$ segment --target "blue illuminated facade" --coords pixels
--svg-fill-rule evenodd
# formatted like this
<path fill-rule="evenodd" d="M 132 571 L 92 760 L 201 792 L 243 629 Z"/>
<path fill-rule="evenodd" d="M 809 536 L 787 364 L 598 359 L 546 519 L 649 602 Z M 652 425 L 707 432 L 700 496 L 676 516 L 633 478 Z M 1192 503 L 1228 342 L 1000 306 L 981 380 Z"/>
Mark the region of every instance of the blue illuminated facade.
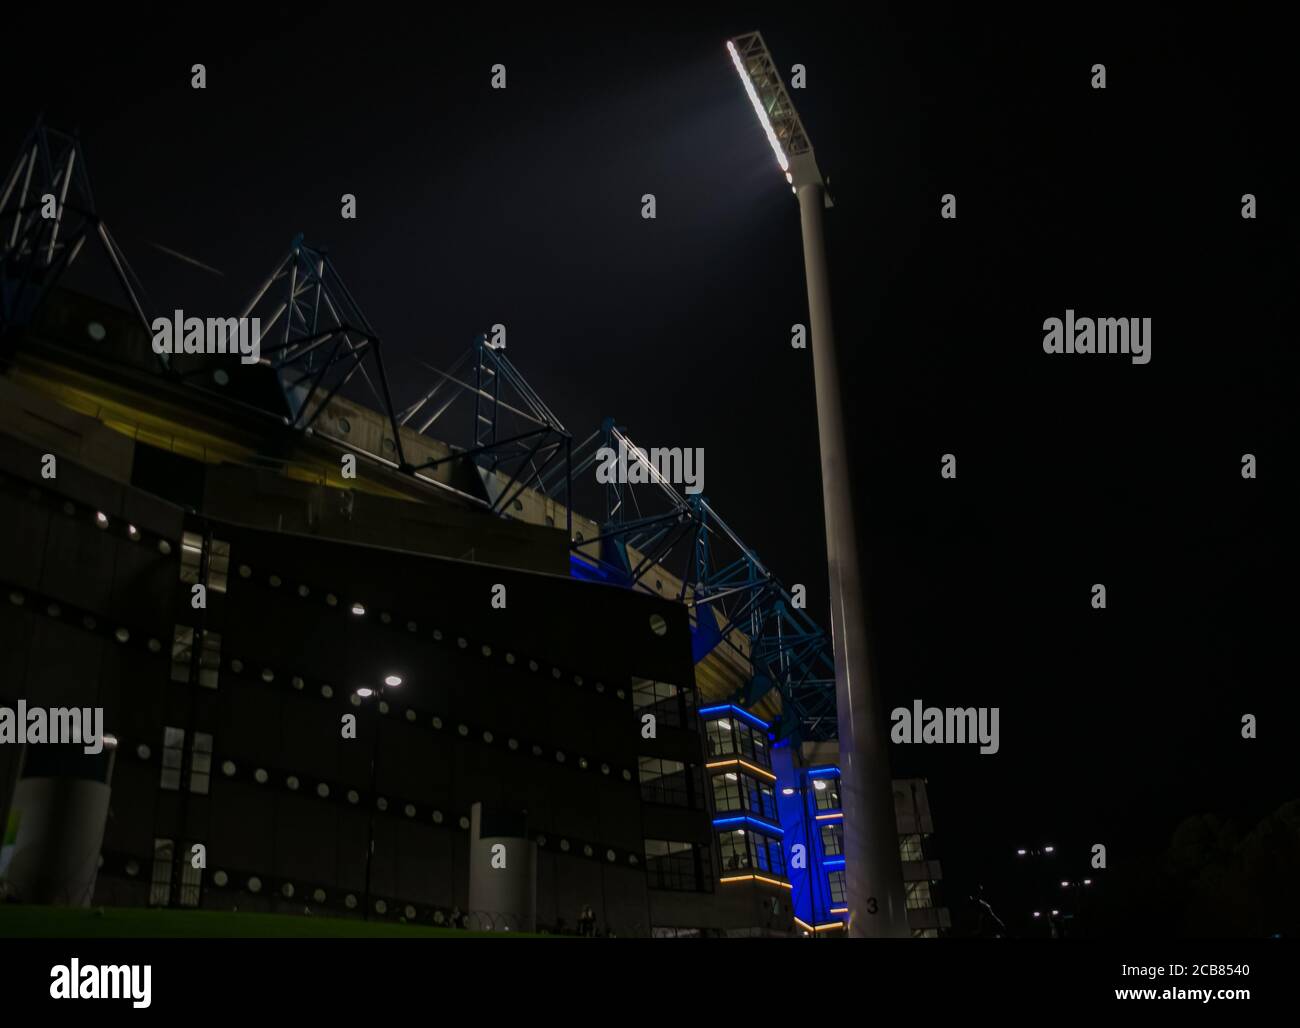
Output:
<path fill-rule="evenodd" d="M 774 766 L 778 779 L 778 805 L 791 856 L 790 878 L 796 925 L 807 932 L 842 932 L 847 918 L 846 889 L 844 878 L 843 814 L 840 796 L 840 772 L 838 766 L 826 765 L 803 768 L 794 766 L 794 754 L 789 746 L 777 750 Z"/>
<path fill-rule="evenodd" d="M 736 705 L 724 704 L 699 709 L 698 713 L 704 735 L 706 791 L 710 796 L 716 840 L 720 857 L 720 883 L 724 885 L 752 882 L 789 891 L 785 837 L 777 795 L 777 777 L 772 768 L 773 743 L 768 723 Z"/>

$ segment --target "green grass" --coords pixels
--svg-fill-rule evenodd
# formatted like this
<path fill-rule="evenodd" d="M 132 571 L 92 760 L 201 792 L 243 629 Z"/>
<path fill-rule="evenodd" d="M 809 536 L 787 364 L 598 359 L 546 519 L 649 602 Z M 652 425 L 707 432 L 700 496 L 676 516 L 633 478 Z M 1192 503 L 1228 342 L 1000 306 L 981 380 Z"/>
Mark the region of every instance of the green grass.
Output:
<path fill-rule="evenodd" d="M 74 908 L 0 904 L 0 938 L 394 938 L 541 937 L 522 933 L 479 932 L 391 922 L 369 922 L 329 917 L 216 911 L 133 908 Z"/>

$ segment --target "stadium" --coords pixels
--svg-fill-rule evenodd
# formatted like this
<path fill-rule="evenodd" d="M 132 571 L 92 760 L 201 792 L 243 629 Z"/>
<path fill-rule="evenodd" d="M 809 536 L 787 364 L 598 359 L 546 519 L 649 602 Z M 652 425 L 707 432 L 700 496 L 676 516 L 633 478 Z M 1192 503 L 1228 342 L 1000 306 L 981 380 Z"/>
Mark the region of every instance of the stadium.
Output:
<path fill-rule="evenodd" d="M 831 638 L 698 490 L 677 490 L 613 418 L 579 440 L 485 332 L 455 364 L 419 379 L 387 369 L 381 340 L 332 256 L 295 237 L 239 315 L 261 320 L 261 360 L 247 365 L 237 353 L 158 353 L 151 340 L 155 309 L 96 206 L 78 139 L 39 123 L 24 144 L 0 193 L 3 238 L 0 515 L 11 529 L 0 544 L 2 704 L 102 707 L 109 745 L 98 755 L 65 745 L 0 749 L 0 824 L 7 825 L 1 871 L 8 897 L 20 903 L 285 914 L 501 931 L 640 937 L 845 935 L 847 916 Z M 923 780 L 894 782 L 900 859 L 912 935 L 939 935 L 949 927 Z M 93 259 L 112 271 L 121 299 L 112 304 L 66 286 L 66 271 Z M 624 476 L 598 476 L 606 452 L 634 464 Z M 59 195 L 61 216 L 41 217 L 42 196 Z"/>

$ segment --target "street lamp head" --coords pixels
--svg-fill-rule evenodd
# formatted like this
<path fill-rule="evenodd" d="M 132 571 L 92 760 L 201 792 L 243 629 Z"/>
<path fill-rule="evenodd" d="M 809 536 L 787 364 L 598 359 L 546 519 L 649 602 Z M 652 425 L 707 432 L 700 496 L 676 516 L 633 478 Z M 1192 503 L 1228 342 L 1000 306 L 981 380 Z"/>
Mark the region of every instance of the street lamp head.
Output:
<path fill-rule="evenodd" d="M 754 32 L 735 37 L 727 42 L 727 49 L 779 165 L 794 193 L 803 185 L 824 185 L 812 148 L 799 116 L 786 89 L 774 60 L 760 34 Z M 831 205 L 827 194 L 826 205 Z"/>

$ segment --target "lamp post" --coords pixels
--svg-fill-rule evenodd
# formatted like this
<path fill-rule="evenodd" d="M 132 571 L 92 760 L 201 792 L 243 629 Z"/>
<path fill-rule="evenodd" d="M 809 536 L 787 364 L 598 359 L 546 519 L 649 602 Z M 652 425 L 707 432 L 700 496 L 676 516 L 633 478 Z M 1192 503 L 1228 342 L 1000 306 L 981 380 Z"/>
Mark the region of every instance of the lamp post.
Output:
<path fill-rule="evenodd" d="M 779 164 L 799 203 L 809 308 L 820 447 L 841 772 L 848 930 L 850 937 L 909 937 L 885 729 L 883 702 L 871 678 L 863 585 L 860 576 L 838 370 L 835 353 L 822 213 L 831 203 L 806 134 L 761 34 L 754 32 L 728 40 L 727 48 Z"/>
<path fill-rule="evenodd" d="M 379 713 L 379 704 L 383 702 L 386 688 L 401 686 L 402 679 L 398 676 L 391 674 L 384 678 L 384 684 L 375 689 L 361 687 L 356 690 L 356 694 L 362 701 L 373 700 L 375 705 L 372 723 L 374 737 L 370 762 L 370 780 L 369 789 L 370 795 L 363 903 L 363 920 L 369 921 L 373 855 L 375 847 L 375 814 L 377 799 L 377 765 L 379 753 L 379 738 L 380 732 Z"/>

